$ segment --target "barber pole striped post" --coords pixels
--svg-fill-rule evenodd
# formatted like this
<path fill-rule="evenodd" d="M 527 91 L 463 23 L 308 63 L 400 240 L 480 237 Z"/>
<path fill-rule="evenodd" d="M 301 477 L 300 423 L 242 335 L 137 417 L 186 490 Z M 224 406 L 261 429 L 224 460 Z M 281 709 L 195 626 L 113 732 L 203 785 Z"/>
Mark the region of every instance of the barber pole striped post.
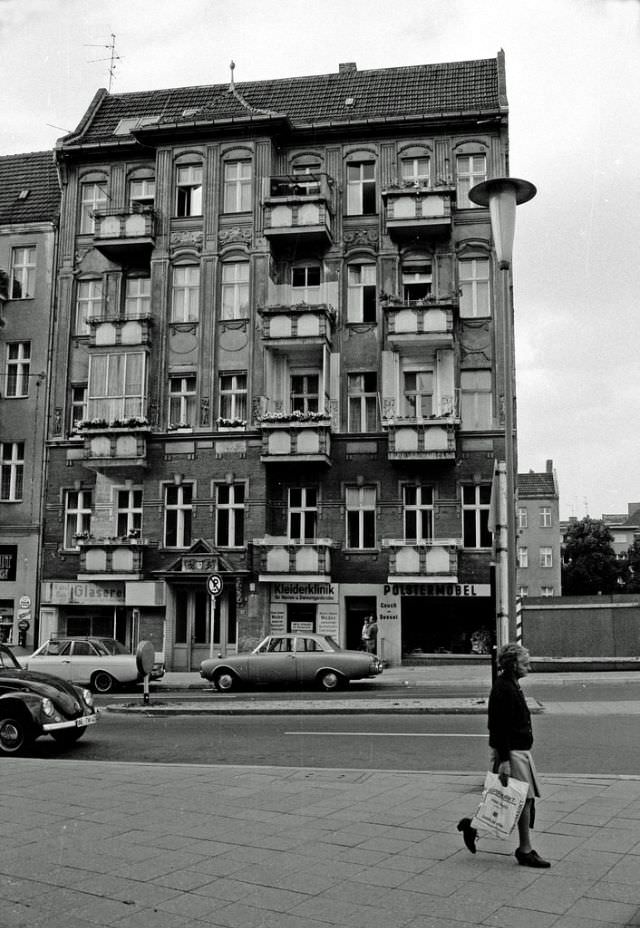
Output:
<path fill-rule="evenodd" d="M 523 604 L 522 597 L 518 596 L 516 598 L 515 610 L 516 628 L 516 643 L 522 645 L 522 618 Z"/>

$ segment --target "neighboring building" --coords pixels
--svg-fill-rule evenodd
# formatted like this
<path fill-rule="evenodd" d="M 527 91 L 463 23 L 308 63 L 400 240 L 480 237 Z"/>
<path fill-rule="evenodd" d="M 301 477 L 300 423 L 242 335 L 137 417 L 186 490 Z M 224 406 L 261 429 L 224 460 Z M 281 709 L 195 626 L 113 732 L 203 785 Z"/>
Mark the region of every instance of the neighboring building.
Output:
<path fill-rule="evenodd" d="M 626 558 L 628 551 L 632 546 L 636 538 L 640 537 L 640 503 L 627 503 L 627 514 L 614 514 L 604 513 L 601 518 L 611 533 L 613 539 L 612 546 L 618 558 Z"/>
<path fill-rule="evenodd" d="M 55 250 L 60 193 L 53 153 L 48 151 L 0 157 L 0 639 L 15 645 L 32 646 L 39 598 L 38 579 L 42 517 L 42 478 L 46 420 L 50 320 L 52 315 Z"/>
<path fill-rule="evenodd" d="M 381 656 L 392 663 L 435 650 L 469 651 L 472 632 L 496 624 L 491 589 L 492 538 L 488 526 L 494 459 L 504 459 L 503 309 L 491 241 L 489 212 L 468 200 L 470 186 L 509 171 L 504 55 L 492 59 L 359 72 L 352 62 L 321 76 L 121 94 L 98 91 L 77 130 L 56 145 L 64 191 L 58 273 L 59 313 L 55 342 L 40 632 L 113 633 L 130 644 L 145 636 L 164 648 L 170 669 L 195 669 L 212 651 L 246 649 L 270 630 L 315 629 L 357 648 L 364 614 L 378 614 Z M 214 573 L 220 577 L 220 595 L 210 598 L 205 580 Z"/>
<path fill-rule="evenodd" d="M 517 514 L 517 588 L 520 596 L 561 596 L 561 537 L 559 514 L 559 494 L 557 480 L 552 461 L 547 459 L 545 472 L 539 473 L 532 472 L 518 475 Z"/>

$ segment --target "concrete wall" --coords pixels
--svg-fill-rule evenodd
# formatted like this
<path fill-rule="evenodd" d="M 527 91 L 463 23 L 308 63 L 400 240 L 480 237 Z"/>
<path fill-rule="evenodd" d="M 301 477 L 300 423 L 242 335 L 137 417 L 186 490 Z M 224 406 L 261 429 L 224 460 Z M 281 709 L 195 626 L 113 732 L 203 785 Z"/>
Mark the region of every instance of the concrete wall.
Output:
<path fill-rule="evenodd" d="M 535 657 L 634 657 L 640 655 L 640 595 L 626 595 L 579 596 L 569 597 L 527 597 L 523 604 L 523 643 Z"/>

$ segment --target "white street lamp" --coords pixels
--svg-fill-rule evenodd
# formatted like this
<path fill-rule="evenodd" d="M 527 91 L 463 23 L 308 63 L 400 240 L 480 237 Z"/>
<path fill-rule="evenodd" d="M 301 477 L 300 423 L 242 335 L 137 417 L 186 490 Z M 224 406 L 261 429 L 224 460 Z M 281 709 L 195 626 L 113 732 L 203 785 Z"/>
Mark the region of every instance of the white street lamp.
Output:
<path fill-rule="evenodd" d="M 505 177 L 491 179 L 475 186 L 468 193 L 469 199 L 478 205 L 489 207 L 492 232 L 502 283 L 502 331 L 503 339 L 505 459 L 504 468 L 498 466 L 498 474 L 505 472 L 506 511 L 498 514 L 496 529 L 498 533 L 496 573 L 497 577 L 496 629 L 498 648 L 512 638 L 515 630 L 516 584 L 516 480 L 517 474 L 515 422 L 515 388 L 513 314 L 513 303 L 510 279 L 515 223 L 516 206 L 531 200 L 536 194 L 536 187 L 529 182 L 518 178 Z"/>

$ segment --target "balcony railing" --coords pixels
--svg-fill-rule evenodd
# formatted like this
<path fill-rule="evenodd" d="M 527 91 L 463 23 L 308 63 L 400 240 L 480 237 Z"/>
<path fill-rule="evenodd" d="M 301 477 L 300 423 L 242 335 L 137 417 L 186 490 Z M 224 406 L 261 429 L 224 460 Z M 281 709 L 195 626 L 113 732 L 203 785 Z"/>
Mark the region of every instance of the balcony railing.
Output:
<path fill-rule="evenodd" d="M 332 216 L 332 182 L 328 175 L 321 173 L 275 176 L 268 179 L 268 190 L 264 198 L 264 236 L 273 243 L 288 243 L 302 239 L 308 243 L 327 247 L 333 243 Z"/>
<path fill-rule="evenodd" d="M 89 347 L 125 346 L 134 345 L 150 345 L 152 321 L 150 311 L 145 313 L 120 315 L 114 314 L 88 317 L 87 320 L 90 330 Z"/>
<path fill-rule="evenodd" d="M 302 541 L 294 541 L 285 537 L 268 535 L 263 538 L 254 540 L 253 543 L 258 552 L 259 581 L 268 581 L 294 579 L 316 580 L 327 582 L 331 579 L 331 552 L 334 542 L 330 539 L 318 539 Z"/>
<path fill-rule="evenodd" d="M 147 263 L 155 243 L 155 211 L 149 208 L 134 210 L 130 209 L 118 210 L 103 210 L 94 212 L 94 247 L 108 258 L 118 263 L 129 263 L 133 261 Z"/>
<path fill-rule="evenodd" d="M 455 430 L 459 420 L 454 416 L 453 411 L 449 414 L 420 420 L 398 416 L 387 416 L 382 418 L 382 428 L 388 432 L 388 460 L 431 460 L 454 459 L 456 452 L 456 437 Z"/>
<path fill-rule="evenodd" d="M 386 205 L 386 231 L 393 238 L 401 240 L 418 235 L 427 238 L 437 237 L 450 232 L 452 221 L 451 201 L 456 188 L 447 185 L 432 187 L 420 184 L 404 184 L 402 185 L 391 185 L 383 189 L 381 193 Z"/>
<path fill-rule="evenodd" d="M 115 467 L 128 467 L 145 468 L 147 464 L 147 437 L 151 430 L 146 420 L 133 417 L 127 420 L 114 420 L 110 422 L 105 419 L 96 418 L 79 422 L 75 431 L 84 438 L 84 466 L 97 470 Z"/>
<path fill-rule="evenodd" d="M 80 559 L 79 578 L 86 579 L 112 579 L 116 576 L 121 576 L 127 579 L 142 577 L 144 548 L 149 544 L 149 540 L 138 537 L 122 536 L 116 537 L 78 539 L 78 546 L 80 550 Z"/>
<path fill-rule="evenodd" d="M 330 339 L 335 322 L 336 314 L 333 307 L 325 303 L 290 303 L 292 304 L 272 305 L 259 307 L 258 311 L 263 321 L 262 339 L 272 341 L 279 340 L 310 341 L 319 340 L 326 341 Z"/>
<path fill-rule="evenodd" d="M 422 300 L 403 300 L 399 298 L 388 297 L 382 300 L 381 304 L 387 324 L 386 332 L 387 340 L 392 347 L 418 339 L 422 344 L 445 345 L 452 343 L 454 322 L 452 301 L 439 301 L 429 298 Z"/>
<path fill-rule="evenodd" d="M 389 550 L 389 582 L 407 581 L 420 582 L 441 582 L 456 583 L 458 568 L 458 550 L 461 544 L 460 539 L 435 539 L 419 542 L 394 539 L 383 539 L 382 546 Z"/>
<path fill-rule="evenodd" d="M 331 421 L 328 414 L 313 414 L 270 412 L 263 414 L 259 422 L 263 441 L 261 461 L 265 463 L 300 462 L 316 462 L 330 464 L 330 445 Z"/>

